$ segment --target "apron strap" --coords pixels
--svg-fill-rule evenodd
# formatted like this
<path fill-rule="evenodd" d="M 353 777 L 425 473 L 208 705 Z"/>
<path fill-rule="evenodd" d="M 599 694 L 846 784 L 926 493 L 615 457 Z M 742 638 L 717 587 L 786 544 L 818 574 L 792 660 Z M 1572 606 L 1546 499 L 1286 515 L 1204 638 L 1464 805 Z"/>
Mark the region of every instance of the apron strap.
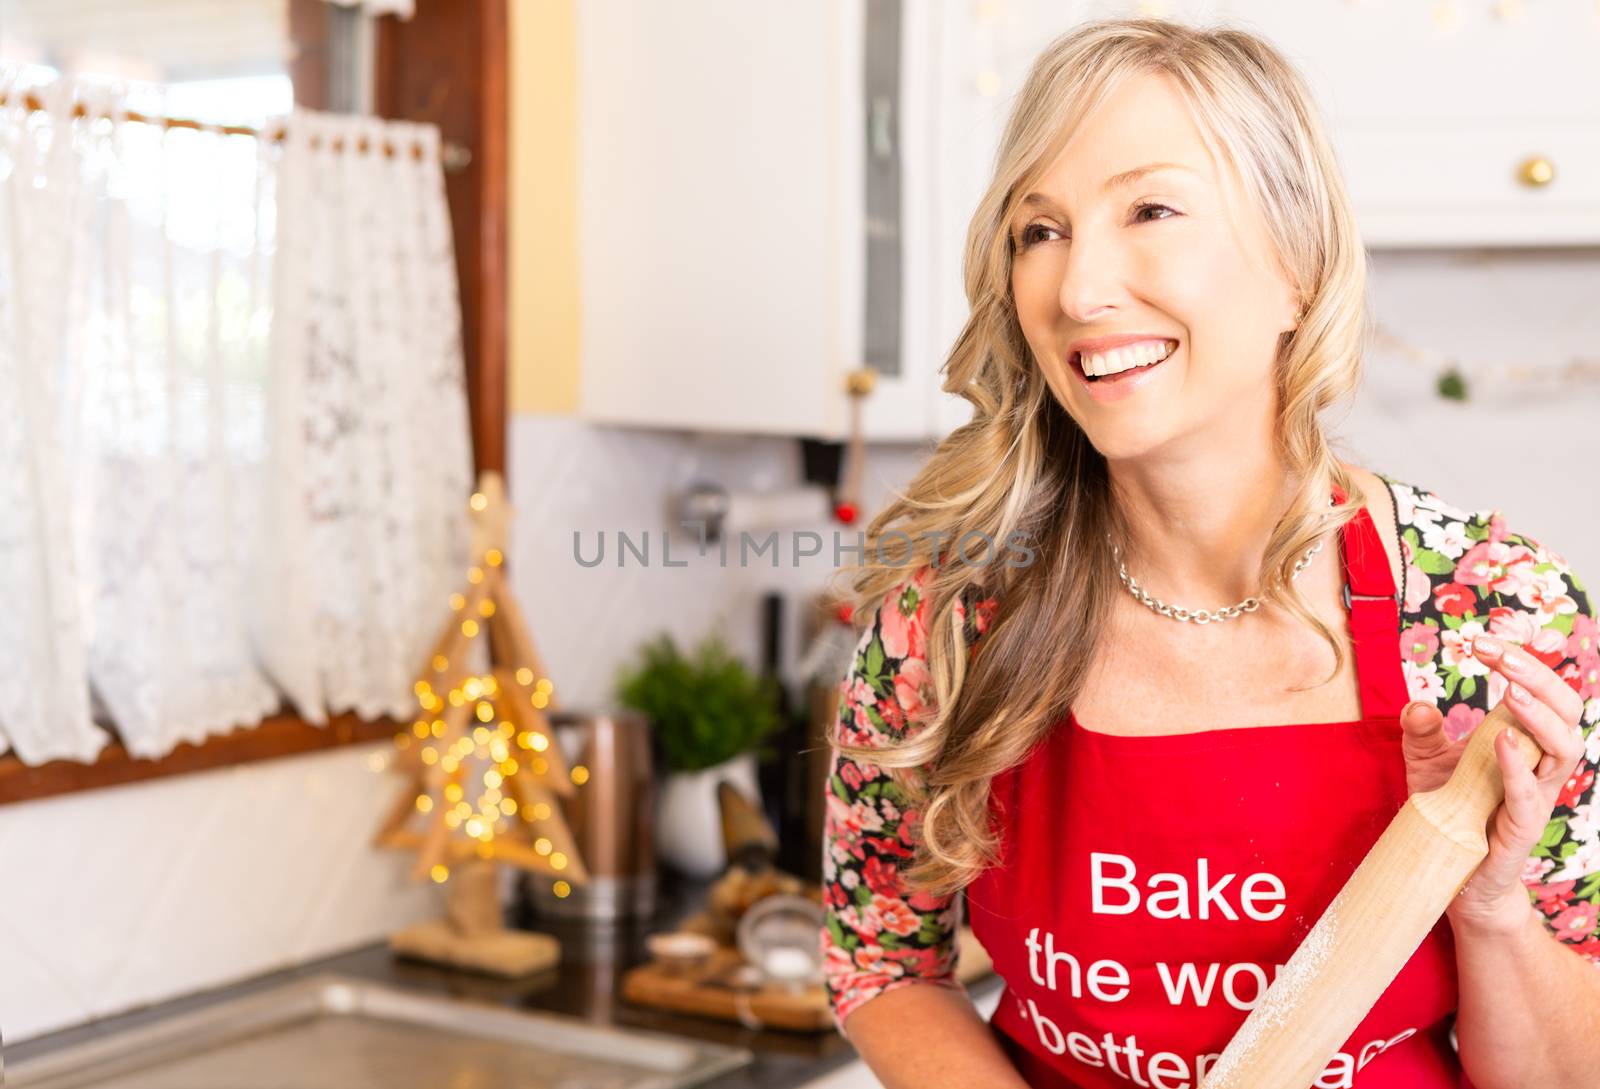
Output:
<path fill-rule="evenodd" d="M 1345 580 L 1344 601 L 1349 614 L 1364 718 L 1397 717 L 1410 697 L 1401 662 L 1399 642 L 1400 601 L 1383 543 L 1368 511 L 1364 507 L 1343 527 L 1341 541 Z M 1343 502 L 1346 494 L 1335 485 L 1333 492 L 1337 502 Z"/>

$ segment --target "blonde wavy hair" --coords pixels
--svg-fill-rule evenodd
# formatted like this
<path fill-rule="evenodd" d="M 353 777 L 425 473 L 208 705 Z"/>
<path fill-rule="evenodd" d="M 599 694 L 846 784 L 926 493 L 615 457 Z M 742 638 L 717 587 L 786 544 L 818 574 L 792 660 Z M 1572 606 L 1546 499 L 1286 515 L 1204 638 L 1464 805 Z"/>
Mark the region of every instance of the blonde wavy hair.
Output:
<path fill-rule="evenodd" d="M 1049 43 L 1034 63 L 1005 126 L 992 178 L 967 231 L 963 279 L 971 313 L 944 365 L 943 389 L 972 403 L 972 420 L 945 438 L 907 487 L 867 526 L 864 562 L 836 574 L 849 579 L 858 640 L 878 609 L 904 588 L 912 571 L 922 573 L 932 709 L 889 744 L 847 745 L 836 721 L 828 739 L 842 755 L 885 768 L 922 810 L 921 841 L 903 876 L 911 887 L 944 894 L 965 885 L 996 858 L 997 837 L 989 822 L 989 782 L 1043 740 L 1078 694 L 1115 597 L 1123 591 L 1106 533 L 1127 541 L 1128 527 L 1112 495 L 1105 459 L 1055 399 L 1021 332 L 1012 295 L 1009 223 L 1018 200 L 1051 164 L 1080 121 L 1126 79 L 1140 73 L 1163 73 L 1178 86 L 1218 164 L 1233 164 L 1237 181 L 1262 216 L 1283 268 L 1305 304 L 1304 319 L 1280 341 L 1275 374 L 1279 411 L 1274 436 L 1295 487 L 1290 507 L 1270 536 L 1260 575 L 1262 591 L 1312 627 L 1334 648 L 1336 678 L 1347 660 L 1342 640 L 1315 615 L 1290 578 L 1296 561 L 1314 542 L 1354 517 L 1366 499 L 1330 449 L 1318 414 L 1353 394 L 1360 381 L 1362 347 L 1368 332 L 1365 293 L 1367 261 L 1333 151 L 1304 81 L 1274 47 L 1250 32 L 1138 17 L 1083 24 Z M 963 630 L 976 600 L 995 597 L 996 609 L 976 647 Z M 1034 551 L 1031 564 L 1009 565 L 1000 555 L 1020 535 Z M 948 562 L 950 541 L 980 542 L 958 562 Z M 1344 489 L 1345 503 L 1328 506 L 1334 483 Z"/>

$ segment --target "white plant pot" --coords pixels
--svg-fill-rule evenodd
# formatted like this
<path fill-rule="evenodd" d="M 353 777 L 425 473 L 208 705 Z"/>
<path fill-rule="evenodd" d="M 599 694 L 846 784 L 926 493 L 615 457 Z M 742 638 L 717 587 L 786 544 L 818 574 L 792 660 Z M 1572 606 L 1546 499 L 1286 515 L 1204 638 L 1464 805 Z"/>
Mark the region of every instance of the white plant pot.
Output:
<path fill-rule="evenodd" d="M 757 773 L 756 752 L 747 751 L 720 764 L 696 771 L 668 773 L 663 777 L 657 803 L 657 848 L 660 859 L 678 870 L 694 877 L 709 878 L 718 875 L 726 867 L 727 857 L 723 841 L 717 786 L 722 780 L 731 782 L 759 808 L 762 802 Z"/>

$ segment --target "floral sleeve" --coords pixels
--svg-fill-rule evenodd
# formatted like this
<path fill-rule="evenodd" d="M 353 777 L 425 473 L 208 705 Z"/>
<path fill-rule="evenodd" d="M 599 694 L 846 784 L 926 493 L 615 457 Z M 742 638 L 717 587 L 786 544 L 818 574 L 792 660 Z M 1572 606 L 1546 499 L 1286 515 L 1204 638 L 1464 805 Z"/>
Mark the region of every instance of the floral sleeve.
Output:
<path fill-rule="evenodd" d="M 836 1027 L 843 1036 L 848 1015 L 871 998 L 901 986 L 919 983 L 962 989 L 954 975 L 960 908 L 955 894 L 939 896 L 907 889 L 898 869 L 914 855 L 921 812 L 911 804 L 904 788 L 876 764 L 849 759 L 833 748 L 827 785 L 822 886 L 824 925 L 820 933 L 825 985 Z M 852 667 L 842 683 L 838 707 L 840 736 L 851 744 L 876 745 L 910 736 L 932 710 L 932 686 L 925 659 L 929 608 L 922 592 L 932 571 L 925 567 L 902 583 L 878 607 L 856 646 Z M 967 609 L 968 598 L 957 605 L 970 646 L 993 614 L 991 599 Z"/>
<path fill-rule="evenodd" d="M 1472 639 L 1485 633 L 1522 647 L 1560 674 L 1584 701 L 1581 724 L 1586 740 L 1585 756 L 1560 793 L 1546 832 L 1528 859 L 1523 880 L 1549 931 L 1600 968 L 1600 805 L 1595 794 L 1600 757 L 1600 622 L 1593 597 L 1562 556 L 1531 537 L 1510 531 L 1500 510 L 1468 512 L 1449 506 L 1432 493 L 1393 481 L 1406 568 L 1406 620 L 1401 636 L 1403 661 L 1412 697 L 1431 700 L 1446 713 L 1445 733 L 1454 740 L 1470 732 L 1503 697 L 1506 681 L 1472 655 Z"/>

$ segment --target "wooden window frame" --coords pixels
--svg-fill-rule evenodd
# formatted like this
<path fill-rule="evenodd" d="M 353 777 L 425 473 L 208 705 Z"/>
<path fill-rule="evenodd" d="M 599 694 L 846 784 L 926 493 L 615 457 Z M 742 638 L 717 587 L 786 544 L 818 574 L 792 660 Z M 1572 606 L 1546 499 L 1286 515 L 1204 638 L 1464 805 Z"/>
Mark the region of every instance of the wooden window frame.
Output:
<path fill-rule="evenodd" d="M 506 453 L 508 73 L 508 0 L 420 0 L 410 21 L 384 16 L 376 24 L 375 109 L 380 116 L 438 124 L 445 142 L 468 149 L 470 161 L 447 175 L 446 189 L 453 227 L 462 309 L 462 332 L 475 469 L 505 472 Z M 320 727 L 286 712 L 198 744 L 182 743 L 161 759 L 135 759 L 120 742 L 108 744 L 90 764 L 65 759 L 29 767 L 12 752 L 0 757 L 0 805 L 379 740 L 405 728 L 389 719 L 365 720 L 347 713 Z M 298 105 L 326 107 L 329 6 L 325 0 L 290 0 L 289 30 L 296 54 L 290 66 Z"/>

